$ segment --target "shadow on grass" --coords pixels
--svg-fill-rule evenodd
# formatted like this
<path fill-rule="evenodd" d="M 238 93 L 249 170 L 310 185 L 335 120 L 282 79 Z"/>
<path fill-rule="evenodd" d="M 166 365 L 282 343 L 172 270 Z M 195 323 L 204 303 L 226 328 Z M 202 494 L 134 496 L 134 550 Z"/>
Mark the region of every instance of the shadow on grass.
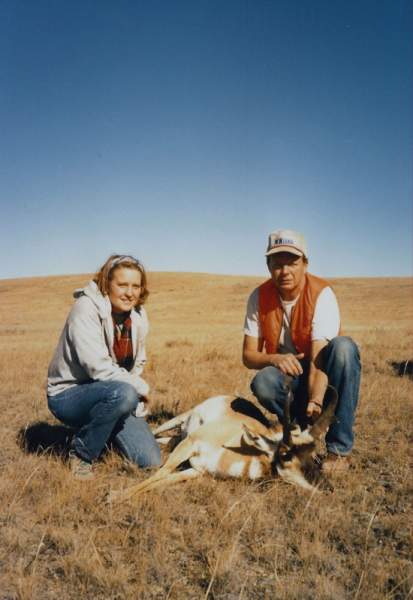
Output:
<path fill-rule="evenodd" d="M 69 452 L 71 440 L 76 430 L 60 424 L 52 424 L 45 422 L 36 422 L 18 430 L 17 442 L 23 451 L 30 454 L 39 453 L 50 452 L 67 460 Z"/>
<path fill-rule="evenodd" d="M 169 411 L 162 409 L 156 413 L 150 414 L 146 417 L 148 424 L 151 424 L 156 425 L 164 421 L 170 420 L 176 416 L 178 416 L 174 413 Z"/>
<path fill-rule="evenodd" d="M 49 452 L 61 457 L 65 460 L 68 458 L 71 440 L 77 430 L 61 424 L 53 424 L 43 421 L 39 421 L 20 429 L 17 435 L 17 443 L 24 452 L 31 454 Z M 161 410 L 155 414 L 151 414 L 146 418 L 149 424 L 155 425 L 165 420 L 169 420 L 176 415 L 166 410 Z M 111 438 L 108 445 L 112 446 Z"/>
<path fill-rule="evenodd" d="M 413 379 L 413 360 L 400 361 L 402 362 L 393 361 L 390 363 L 392 367 L 395 374 L 401 377 L 408 377 Z"/>

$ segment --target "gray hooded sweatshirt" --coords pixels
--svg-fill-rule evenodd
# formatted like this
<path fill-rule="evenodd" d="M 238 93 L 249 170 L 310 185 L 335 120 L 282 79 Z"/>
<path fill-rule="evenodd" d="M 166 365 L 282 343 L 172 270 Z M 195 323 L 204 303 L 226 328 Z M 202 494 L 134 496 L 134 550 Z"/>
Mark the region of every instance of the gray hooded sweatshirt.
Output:
<path fill-rule="evenodd" d="M 150 387 L 140 376 L 146 361 L 145 340 L 149 327 L 146 312 L 143 307 L 131 312 L 132 328 L 132 339 L 134 363 L 130 372 L 118 365 L 113 351 L 114 333 L 111 302 L 108 297 L 102 295 L 95 282 L 91 281 L 85 288 L 74 292 L 75 302 L 69 314 L 48 370 L 47 392 L 48 396 L 54 396 L 73 386 L 91 382 L 113 380 L 131 383 L 140 395 L 147 396 Z"/>

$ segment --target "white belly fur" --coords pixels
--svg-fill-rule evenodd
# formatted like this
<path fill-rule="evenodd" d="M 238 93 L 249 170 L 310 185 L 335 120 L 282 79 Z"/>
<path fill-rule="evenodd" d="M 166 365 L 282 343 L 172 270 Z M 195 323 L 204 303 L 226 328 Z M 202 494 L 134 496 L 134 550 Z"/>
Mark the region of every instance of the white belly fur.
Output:
<path fill-rule="evenodd" d="M 189 459 L 192 467 L 199 471 L 209 473 L 213 475 L 218 475 L 218 466 L 222 455 L 225 449 L 221 447 L 217 448 L 212 446 L 206 442 L 202 441 L 198 441 L 197 446 L 197 454 Z"/>

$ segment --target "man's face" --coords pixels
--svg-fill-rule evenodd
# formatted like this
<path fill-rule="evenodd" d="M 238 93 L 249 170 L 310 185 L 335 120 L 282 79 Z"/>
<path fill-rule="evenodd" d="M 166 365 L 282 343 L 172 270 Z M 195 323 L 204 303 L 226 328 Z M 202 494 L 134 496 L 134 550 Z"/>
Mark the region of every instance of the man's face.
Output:
<path fill-rule="evenodd" d="M 294 299 L 300 292 L 304 284 L 304 280 L 307 269 L 307 265 L 304 261 L 303 256 L 299 256 L 286 252 L 280 252 L 269 256 L 268 267 L 273 281 L 281 296 L 287 299 Z"/>

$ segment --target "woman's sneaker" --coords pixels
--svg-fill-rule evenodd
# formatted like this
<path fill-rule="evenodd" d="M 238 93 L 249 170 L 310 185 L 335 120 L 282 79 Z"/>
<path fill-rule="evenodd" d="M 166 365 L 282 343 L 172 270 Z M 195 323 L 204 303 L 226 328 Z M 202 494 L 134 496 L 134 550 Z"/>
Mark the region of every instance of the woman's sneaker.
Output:
<path fill-rule="evenodd" d="M 92 464 L 86 461 L 77 456 L 74 451 L 69 451 L 69 462 L 71 471 L 74 478 L 78 480 L 89 480 L 94 478 L 93 468 Z"/>

